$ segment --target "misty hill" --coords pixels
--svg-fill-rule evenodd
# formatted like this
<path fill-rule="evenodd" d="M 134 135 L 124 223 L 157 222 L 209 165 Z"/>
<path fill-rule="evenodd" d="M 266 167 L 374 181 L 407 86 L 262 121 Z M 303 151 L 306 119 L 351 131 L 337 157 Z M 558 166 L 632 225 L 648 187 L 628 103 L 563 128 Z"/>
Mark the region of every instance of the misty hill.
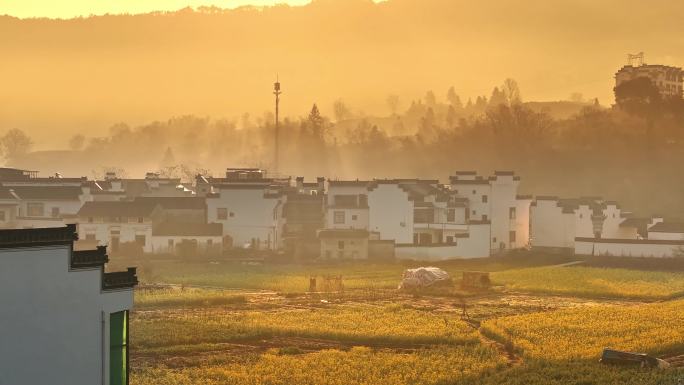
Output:
<path fill-rule="evenodd" d="M 492 87 L 508 77 L 518 79 L 525 100 L 563 100 L 572 92 L 581 92 L 588 98 L 598 97 L 604 105 L 610 104 L 614 73 L 628 52 L 647 51 L 647 61 L 684 65 L 684 40 L 663 38 L 682 35 L 684 3 L 662 0 L 646 2 L 618 0 L 592 1 L 562 0 L 550 2 L 501 0 L 392 0 L 376 4 L 368 0 L 319 0 L 303 7 L 244 8 L 228 11 L 211 9 L 140 15 L 104 16 L 66 20 L 0 18 L 0 130 L 19 127 L 35 137 L 39 148 L 52 148 L 51 142 L 63 146 L 73 132 L 96 136 L 118 121 L 136 125 L 186 114 L 236 119 L 248 111 L 254 120 L 272 108 L 271 84 L 278 73 L 284 86 L 282 113 L 294 117 L 305 116 L 313 102 L 318 102 L 323 114 L 332 115 L 332 101 L 342 98 L 356 112 L 383 116 L 390 115 L 385 100 L 388 94 L 398 94 L 401 108 L 407 109 L 411 100 L 432 89 L 440 100 L 452 84 L 463 99 L 490 94 Z"/>

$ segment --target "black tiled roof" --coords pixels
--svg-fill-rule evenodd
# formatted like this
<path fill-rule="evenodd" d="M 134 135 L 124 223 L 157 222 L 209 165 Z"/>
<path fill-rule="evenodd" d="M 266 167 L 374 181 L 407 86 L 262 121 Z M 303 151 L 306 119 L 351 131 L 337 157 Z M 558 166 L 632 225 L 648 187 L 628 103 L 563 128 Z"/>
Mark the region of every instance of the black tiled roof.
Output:
<path fill-rule="evenodd" d="M 77 215 L 80 217 L 149 217 L 158 205 L 156 202 L 117 201 L 98 201 L 96 202 L 87 202 L 82 206 Z"/>

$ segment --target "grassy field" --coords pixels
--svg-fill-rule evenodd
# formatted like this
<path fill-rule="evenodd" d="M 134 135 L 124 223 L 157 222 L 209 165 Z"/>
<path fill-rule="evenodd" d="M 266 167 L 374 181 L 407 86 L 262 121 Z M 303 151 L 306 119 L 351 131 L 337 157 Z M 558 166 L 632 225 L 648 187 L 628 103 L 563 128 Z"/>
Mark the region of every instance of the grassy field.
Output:
<path fill-rule="evenodd" d="M 404 269 L 426 265 L 419 262 L 402 261 L 378 263 L 351 263 L 332 265 L 296 264 L 242 265 L 225 261 L 213 262 L 187 262 L 175 260 L 152 260 L 134 261 L 114 261 L 111 266 L 138 265 L 140 278 L 143 283 L 164 283 L 255 290 L 268 290 L 283 293 L 301 293 L 308 290 L 310 276 L 342 276 L 345 289 L 357 290 L 396 289 Z M 569 258 L 555 256 L 547 258 L 537 256 L 521 258 L 513 257 L 473 260 L 458 260 L 429 264 L 443 268 L 451 274 L 455 279 L 459 279 L 463 270 L 500 271 L 518 267 L 536 266 L 545 264 L 567 262 Z"/>
<path fill-rule="evenodd" d="M 684 377 L 683 369 L 657 370 L 618 368 L 597 363 L 603 347 L 647 352 L 657 355 L 684 355 L 684 300 L 672 299 L 684 293 L 684 274 L 604 268 L 574 267 L 546 266 L 531 261 L 485 260 L 439 264 L 458 279 L 462 270 L 487 270 L 497 286 L 490 292 L 472 293 L 466 300 L 471 319 L 463 319 L 457 299 L 446 292 L 401 295 L 395 291 L 403 270 L 416 264 L 396 263 L 344 265 L 278 265 L 246 266 L 224 263 L 189 263 L 169 261 L 146 263 L 141 270 L 142 282 L 171 284 L 138 289 L 131 321 L 131 351 L 132 385 L 216 385 L 220 384 L 251 385 L 321 384 L 328 385 L 420 384 L 461 385 L 614 385 L 675 384 Z M 306 294 L 311 276 L 343 275 L 345 295 Z"/>

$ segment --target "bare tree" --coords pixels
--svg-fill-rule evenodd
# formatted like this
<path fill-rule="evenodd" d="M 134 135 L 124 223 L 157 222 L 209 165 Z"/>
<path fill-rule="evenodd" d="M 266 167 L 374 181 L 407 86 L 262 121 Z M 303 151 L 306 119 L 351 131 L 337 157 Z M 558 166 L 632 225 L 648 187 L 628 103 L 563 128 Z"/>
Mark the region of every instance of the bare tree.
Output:
<path fill-rule="evenodd" d="M 0 138 L 0 151 L 9 162 L 29 153 L 33 145 L 33 142 L 29 136 L 21 130 L 16 128 L 9 131 Z"/>
<path fill-rule="evenodd" d="M 396 94 L 392 94 L 387 97 L 386 101 L 390 110 L 392 115 L 396 115 L 397 112 L 399 107 L 399 98 Z"/>
<path fill-rule="evenodd" d="M 85 136 L 81 134 L 77 134 L 73 136 L 72 137 L 69 142 L 69 146 L 71 150 L 76 151 L 83 149 L 85 142 Z"/>
<path fill-rule="evenodd" d="M 507 78 L 504 82 L 502 89 L 506 104 L 509 106 L 511 106 L 522 103 L 521 95 L 518 83 L 513 79 Z"/>
<path fill-rule="evenodd" d="M 352 115 L 351 111 L 347 105 L 340 98 L 333 103 L 333 109 L 336 121 L 339 122 L 350 118 Z"/>

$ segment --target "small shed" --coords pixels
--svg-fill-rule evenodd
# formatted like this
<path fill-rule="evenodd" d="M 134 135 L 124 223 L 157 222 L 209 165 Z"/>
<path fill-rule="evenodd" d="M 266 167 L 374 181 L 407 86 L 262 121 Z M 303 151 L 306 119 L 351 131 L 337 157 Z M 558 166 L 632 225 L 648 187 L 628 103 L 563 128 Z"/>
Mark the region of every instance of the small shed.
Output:
<path fill-rule="evenodd" d="M 471 271 L 464 271 L 462 277 L 461 288 L 466 289 L 488 289 L 491 285 L 490 276 L 489 272 Z"/>

